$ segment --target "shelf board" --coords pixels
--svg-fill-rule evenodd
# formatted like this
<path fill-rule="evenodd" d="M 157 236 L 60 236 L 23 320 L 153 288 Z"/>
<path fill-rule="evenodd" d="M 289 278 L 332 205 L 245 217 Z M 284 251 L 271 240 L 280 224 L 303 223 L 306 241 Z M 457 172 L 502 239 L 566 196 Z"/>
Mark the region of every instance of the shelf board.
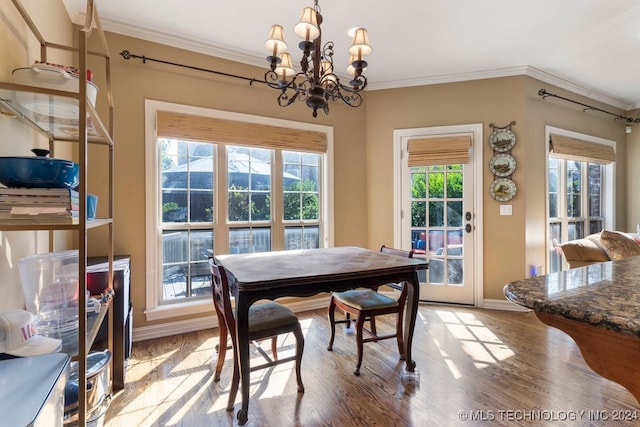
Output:
<path fill-rule="evenodd" d="M 49 138 L 60 141 L 80 141 L 78 116 L 80 109 L 80 102 L 78 93 L 0 82 L 0 113 L 11 116 L 12 115 L 25 121 Z M 86 105 L 87 115 L 87 128 L 88 142 L 113 146 L 113 141 L 92 105 L 88 101 Z"/>
<path fill-rule="evenodd" d="M 26 231 L 49 230 L 80 230 L 80 224 L 67 224 L 53 223 L 29 222 L 22 220 L 11 222 L 11 220 L 6 220 L 4 221 L 0 221 L 0 231 Z M 94 220 L 90 220 L 86 222 L 86 228 L 90 229 L 110 224 L 114 221 L 110 218 L 98 218 Z"/>

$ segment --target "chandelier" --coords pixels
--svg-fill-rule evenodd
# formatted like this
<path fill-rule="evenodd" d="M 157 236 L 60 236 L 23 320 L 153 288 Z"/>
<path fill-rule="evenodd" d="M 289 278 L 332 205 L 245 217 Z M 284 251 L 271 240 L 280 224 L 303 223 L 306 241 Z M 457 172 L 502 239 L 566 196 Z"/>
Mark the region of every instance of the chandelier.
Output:
<path fill-rule="evenodd" d="M 360 92 L 367 87 L 367 79 L 363 74 L 368 64 L 363 58 L 372 51 L 368 38 L 367 30 L 363 28 L 354 29 L 352 46 L 348 50 L 350 57 L 347 72 L 352 76 L 348 84 L 343 84 L 334 72 L 333 58 L 334 52 L 334 44 L 331 40 L 321 47 L 322 37 L 321 25 L 323 21 L 318 0 L 314 0 L 314 7 L 304 7 L 300 20 L 294 27 L 294 33 L 302 39 L 299 46 L 303 53 L 300 62 L 301 72 L 295 72 L 284 38 L 284 27 L 278 24 L 272 25 L 268 38 L 265 42 L 265 46 L 270 53 L 266 60 L 270 63 L 270 70 L 265 73 L 264 80 L 269 87 L 282 91 L 278 97 L 278 102 L 281 107 L 287 107 L 297 100 L 304 101 L 313 111 L 312 116 L 317 118 L 317 111 L 322 110 L 328 115 L 330 101 L 340 100 L 352 107 L 359 107 L 363 100 Z"/>

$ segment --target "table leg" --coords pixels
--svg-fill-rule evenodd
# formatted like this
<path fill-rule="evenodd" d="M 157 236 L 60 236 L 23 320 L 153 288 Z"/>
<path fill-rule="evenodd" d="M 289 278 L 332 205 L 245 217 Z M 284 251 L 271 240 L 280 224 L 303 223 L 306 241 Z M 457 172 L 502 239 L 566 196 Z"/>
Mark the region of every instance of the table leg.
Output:
<path fill-rule="evenodd" d="M 405 286 L 408 286 L 407 291 L 407 301 L 404 331 L 405 336 L 404 337 L 406 361 L 406 371 L 409 373 L 415 373 L 416 364 L 412 357 L 412 343 L 415 327 L 419 302 L 419 281 L 417 271 L 414 275 L 413 280 L 405 283 Z"/>
<path fill-rule="evenodd" d="M 246 297 L 244 297 L 242 292 L 238 292 L 236 298 L 236 336 L 238 364 L 239 368 L 241 385 L 241 395 L 242 397 L 241 408 L 238 412 L 237 417 L 239 425 L 243 425 L 247 423 L 248 417 L 249 392 L 250 380 L 249 351 L 249 340 L 248 315 L 249 305 Z"/>

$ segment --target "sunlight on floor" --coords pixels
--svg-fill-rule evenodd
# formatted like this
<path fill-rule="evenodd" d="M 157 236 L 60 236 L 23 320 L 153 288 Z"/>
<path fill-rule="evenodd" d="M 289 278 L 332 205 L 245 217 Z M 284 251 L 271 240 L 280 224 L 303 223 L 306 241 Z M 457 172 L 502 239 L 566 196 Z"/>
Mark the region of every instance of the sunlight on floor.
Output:
<path fill-rule="evenodd" d="M 459 313 L 451 311 L 435 310 L 438 316 L 446 326 L 448 330 L 454 338 L 460 341 L 463 349 L 472 359 L 476 368 L 481 369 L 490 365 L 506 359 L 515 355 L 513 351 L 501 341 L 499 337 L 497 336 L 471 313 Z M 456 368 L 452 373 L 458 379 L 459 372 Z"/>

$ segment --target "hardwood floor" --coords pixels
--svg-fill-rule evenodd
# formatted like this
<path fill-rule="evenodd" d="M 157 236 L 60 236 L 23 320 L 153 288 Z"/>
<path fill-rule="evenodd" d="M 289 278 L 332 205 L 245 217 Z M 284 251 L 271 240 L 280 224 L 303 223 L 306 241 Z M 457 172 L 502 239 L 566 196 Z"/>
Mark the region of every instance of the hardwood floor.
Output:
<path fill-rule="evenodd" d="M 420 304 L 413 351 L 420 375 L 419 384 L 404 383 L 401 378 L 403 362 L 399 362 L 394 340 L 366 344 L 360 378 L 353 375 L 356 352 L 354 339 L 337 330 L 333 353 L 326 350 L 329 334 L 325 309 L 298 314 L 305 336 L 302 373 L 306 393 L 297 394 L 293 364 L 286 364 L 252 374 L 248 426 L 467 426 L 486 425 L 567 426 L 640 425 L 640 405 L 626 389 L 593 373 L 585 364 L 576 346 L 568 336 L 539 322 L 533 314 Z M 219 426 L 238 425 L 235 416 L 240 404 L 239 394 L 233 414 L 225 410 L 232 368 L 229 350 L 220 383 L 211 382 L 218 330 L 211 330 L 135 343 L 129 365 L 125 390 L 115 396 L 105 419 L 106 427 L 161 426 Z M 293 337 L 285 337 L 280 355 L 294 351 Z M 392 317 L 379 321 L 377 328 L 393 330 Z"/>

